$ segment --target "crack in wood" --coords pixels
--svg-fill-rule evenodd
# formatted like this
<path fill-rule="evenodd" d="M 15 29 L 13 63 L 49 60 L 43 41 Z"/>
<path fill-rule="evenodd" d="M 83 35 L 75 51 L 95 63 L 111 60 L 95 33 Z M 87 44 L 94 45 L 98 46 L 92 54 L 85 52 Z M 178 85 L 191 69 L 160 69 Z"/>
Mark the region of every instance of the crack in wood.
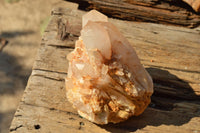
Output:
<path fill-rule="evenodd" d="M 11 127 L 10 132 L 16 131 L 18 131 L 16 130 L 20 128 L 24 126 L 22 125 L 20 125 L 14 128 L 12 128 Z"/>
<path fill-rule="evenodd" d="M 63 74 L 67 75 L 67 71 L 66 73 L 64 72 L 52 71 L 53 70 L 40 69 L 37 68 L 32 70 L 37 70 L 41 71 L 54 73 Z"/>
<path fill-rule="evenodd" d="M 4 47 L 8 44 L 8 41 L 4 38 L 0 38 L 0 52 L 2 52 Z"/>
<path fill-rule="evenodd" d="M 64 81 L 64 79 L 58 79 L 50 77 L 48 77 L 44 75 L 39 74 L 35 74 L 31 76 L 37 76 L 41 77 L 52 80 L 60 81 Z"/>
<path fill-rule="evenodd" d="M 176 31 L 181 33 L 184 32 L 186 33 L 199 35 L 200 34 L 200 30 L 199 32 L 197 28 L 195 32 L 194 30 L 192 31 L 182 30 L 175 28 L 174 29 L 172 28 L 164 27 L 162 28 L 170 31 Z M 135 26 L 134 27 L 134 28 L 141 29 L 145 31 L 152 32 L 152 31 L 143 27 Z M 155 25 L 157 24 L 153 24 L 151 25 Z M 163 26 L 164 26 L 164 25 L 163 24 Z M 159 32 L 159 31 L 158 30 L 158 32 Z"/>
<path fill-rule="evenodd" d="M 159 66 L 159 67 L 154 65 L 144 64 L 146 66 L 157 68 L 161 69 L 159 68 L 163 69 L 174 70 L 183 72 L 187 72 L 191 73 L 200 74 L 200 71 L 194 71 L 188 70 L 180 69 L 169 67 Z"/>
<path fill-rule="evenodd" d="M 14 117 L 21 117 L 23 115 L 14 115 Z"/>
<path fill-rule="evenodd" d="M 70 46 L 58 45 L 50 44 L 46 44 L 49 46 L 50 46 L 62 49 L 74 49 L 74 46 Z"/>
<path fill-rule="evenodd" d="M 79 117 L 78 113 L 75 113 L 67 111 L 54 108 L 53 110 L 52 109 L 51 107 L 42 106 L 34 104 L 31 104 L 24 101 L 21 101 L 22 103 L 28 106 L 32 106 L 37 107 L 45 108 L 49 110 L 53 111 L 57 111 L 65 113 L 71 115 L 78 116 Z"/>

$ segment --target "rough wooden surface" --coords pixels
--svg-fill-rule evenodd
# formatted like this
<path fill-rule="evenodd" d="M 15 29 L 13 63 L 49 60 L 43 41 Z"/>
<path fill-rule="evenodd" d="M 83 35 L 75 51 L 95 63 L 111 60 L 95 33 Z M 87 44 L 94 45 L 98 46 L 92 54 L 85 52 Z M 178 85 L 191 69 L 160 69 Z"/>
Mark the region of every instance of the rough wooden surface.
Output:
<path fill-rule="evenodd" d="M 115 133 L 126 132 L 192 132 L 196 133 L 200 132 L 200 57 L 200 29 L 190 29 L 146 23 L 139 23 L 109 19 L 110 22 L 114 23 L 132 44 L 142 62 L 153 78 L 155 92 L 152 98 L 152 102 L 142 115 L 137 117 L 133 117 L 126 121 L 118 124 L 98 125 L 92 123 L 78 115 L 66 98 L 64 83 L 64 79 L 67 75 L 68 63 L 66 59 L 67 54 L 73 50 L 75 41 L 80 34 L 81 26 L 81 17 L 85 12 L 77 10 L 61 9 L 56 9 L 52 11 L 52 18 L 46 30 L 36 59 L 34 64 L 32 73 L 30 77 L 22 99 L 16 112 L 10 128 L 10 133 L 23 133 L 32 132 L 51 133 L 72 132 L 100 132 L 104 133 L 111 132 Z"/>
<path fill-rule="evenodd" d="M 179 25 L 191 27 L 195 27 L 200 25 L 200 15 L 198 15 L 193 11 L 191 7 L 181 0 L 67 0 L 70 1 L 79 3 L 80 8 L 91 10 L 89 9 L 95 9 L 100 11 L 112 17 L 118 18 L 126 20 L 137 21 L 143 21 L 168 24 Z"/>

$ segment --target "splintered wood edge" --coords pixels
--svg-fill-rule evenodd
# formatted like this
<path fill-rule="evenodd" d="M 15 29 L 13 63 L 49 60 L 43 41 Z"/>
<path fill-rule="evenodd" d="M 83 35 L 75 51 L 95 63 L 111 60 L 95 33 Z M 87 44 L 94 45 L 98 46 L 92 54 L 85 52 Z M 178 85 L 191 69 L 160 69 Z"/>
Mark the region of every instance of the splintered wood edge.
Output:
<path fill-rule="evenodd" d="M 145 1 L 143 0 L 129 1 L 131 0 L 125 1 L 105 0 L 104 1 L 98 0 L 77 0 L 74 2 L 79 3 L 80 7 L 84 6 L 83 7 L 88 10 L 95 9 L 100 11 L 108 15 L 113 17 L 125 20 L 138 21 L 143 21 L 168 24 L 174 25 L 178 25 L 190 27 L 196 27 L 200 25 L 199 20 L 200 22 L 200 16 L 191 11 L 187 9 L 184 8 L 188 6 L 184 2 L 178 1 L 180 2 L 176 2 L 169 0 L 165 1 L 155 0 L 149 0 Z M 196 4 L 193 0 L 193 7 L 194 9 L 199 8 L 199 0 L 196 0 Z M 198 7 L 194 8 L 194 5 Z M 190 8 L 189 5 L 188 8 Z M 187 1 L 189 0 L 184 0 Z"/>

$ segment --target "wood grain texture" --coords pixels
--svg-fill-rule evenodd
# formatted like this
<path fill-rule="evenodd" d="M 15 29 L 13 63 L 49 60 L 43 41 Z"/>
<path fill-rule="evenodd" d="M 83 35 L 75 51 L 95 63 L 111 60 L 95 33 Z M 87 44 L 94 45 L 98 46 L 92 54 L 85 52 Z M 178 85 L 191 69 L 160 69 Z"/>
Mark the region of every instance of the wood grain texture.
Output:
<path fill-rule="evenodd" d="M 116 25 L 131 43 L 145 67 L 154 80 L 155 92 L 152 98 L 152 102 L 142 115 L 137 117 L 133 117 L 123 123 L 115 124 L 110 124 L 102 126 L 94 124 L 79 116 L 76 111 L 66 99 L 66 93 L 64 83 L 64 79 L 67 75 L 68 63 L 66 57 L 69 52 L 73 50 L 75 42 L 80 34 L 81 26 L 81 17 L 85 12 L 77 10 L 73 10 L 58 8 L 52 11 L 52 18 L 46 30 L 34 64 L 32 73 L 30 77 L 22 99 L 16 112 L 10 128 L 10 132 L 20 133 L 27 132 L 40 132 L 45 133 L 54 132 L 106 132 L 113 132 L 113 133 L 128 132 L 199 132 L 200 120 L 200 70 L 200 31 L 197 29 L 189 29 L 178 27 L 168 26 L 146 23 L 139 23 L 109 19 L 109 21 Z M 67 27 L 65 39 L 60 38 L 62 33 L 57 29 L 64 25 Z"/>
<path fill-rule="evenodd" d="M 192 8 L 181 0 L 68 0 L 74 2 L 79 3 L 80 8 L 82 8 L 88 10 L 95 9 L 100 11 L 110 16 L 111 17 L 117 18 L 125 20 L 136 21 L 142 21 L 160 23 L 168 24 L 179 25 L 190 27 L 196 27 L 200 25 L 200 16 L 196 14 L 192 10 Z"/>

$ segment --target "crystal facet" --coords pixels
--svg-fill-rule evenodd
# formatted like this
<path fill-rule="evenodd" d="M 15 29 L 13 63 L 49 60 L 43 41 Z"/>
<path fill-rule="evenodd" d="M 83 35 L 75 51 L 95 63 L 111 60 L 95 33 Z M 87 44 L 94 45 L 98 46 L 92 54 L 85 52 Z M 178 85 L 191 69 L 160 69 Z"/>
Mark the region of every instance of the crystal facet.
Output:
<path fill-rule="evenodd" d="M 67 98 L 73 105 L 73 107 L 77 109 L 79 114 L 89 120 L 98 124 L 117 123 L 125 120 L 134 115 L 136 116 L 141 114 L 146 108 L 150 102 L 150 98 L 153 92 L 153 84 L 150 76 L 141 64 L 135 51 L 127 40 L 118 30 L 114 25 L 107 21 L 107 17 L 99 12 L 93 10 L 83 16 L 83 25 L 80 38 L 76 41 L 75 48 L 67 57 L 69 61 L 68 76 L 65 81 L 66 82 Z"/>

